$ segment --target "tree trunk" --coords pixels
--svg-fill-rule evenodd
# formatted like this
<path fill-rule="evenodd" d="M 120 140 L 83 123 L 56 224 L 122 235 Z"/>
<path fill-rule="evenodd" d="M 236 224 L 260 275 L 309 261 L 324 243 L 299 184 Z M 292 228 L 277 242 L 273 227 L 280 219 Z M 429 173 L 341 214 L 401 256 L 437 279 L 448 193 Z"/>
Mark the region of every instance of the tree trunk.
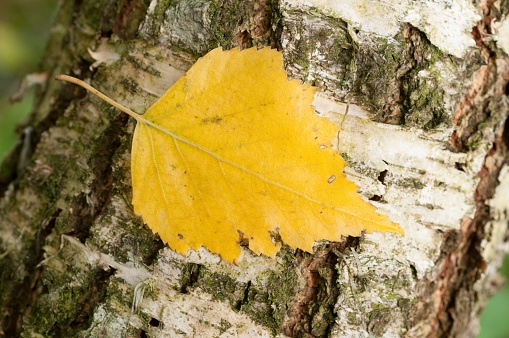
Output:
<path fill-rule="evenodd" d="M 62 1 L 41 67 L 49 75 L 20 143 L 3 163 L 0 172 L 0 292 L 1 334 L 6 337 L 123 337 L 228 336 L 359 337 L 375 336 L 398 337 L 475 337 L 480 310 L 498 285 L 496 272 L 507 240 L 509 181 L 508 159 L 509 131 L 507 100 L 509 73 L 509 21 L 502 20 L 509 11 L 507 2 L 480 1 L 475 6 L 468 0 L 383 2 L 298 0 L 218 0 L 151 1 L 146 0 Z M 349 164 L 345 174 L 359 185 L 359 193 L 405 229 L 405 236 L 375 233 L 334 243 L 317 243 L 312 254 L 284 247 L 275 259 L 258 256 L 244 249 L 239 265 L 228 264 L 203 248 L 184 257 L 172 251 L 135 216 L 131 207 L 130 144 L 135 122 L 80 88 L 52 80 L 56 74 L 70 74 L 91 82 L 95 87 L 137 112 L 143 112 L 200 57 L 219 44 L 223 49 L 270 46 L 282 51 L 289 76 L 312 84 L 321 90 L 315 101 L 315 108 L 340 126 L 338 150 Z"/>

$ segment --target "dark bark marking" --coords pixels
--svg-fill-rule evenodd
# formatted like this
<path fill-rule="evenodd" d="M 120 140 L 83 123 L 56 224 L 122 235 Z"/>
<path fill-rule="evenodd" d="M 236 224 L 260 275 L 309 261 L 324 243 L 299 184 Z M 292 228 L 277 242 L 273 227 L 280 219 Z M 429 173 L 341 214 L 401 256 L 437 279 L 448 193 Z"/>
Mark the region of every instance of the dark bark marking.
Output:
<path fill-rule="evenodd" d="M 153 327 L 159 327 L 160 325 L 160 321 L 155 318 L 151 318 L 149 322 L 149 325 Z"/>
<path fill-rule="evenodd" d="M 28 250 L 29 254 L 23 264 L 25 269 L 30 272 L 25 277 L 22 282 L 13 287 L 12 290 L 17 290 L 11 293 L 8 301 L 5 304 L 6 314 L 2 319 L 0 331 L 7 337 L 19 337 L 22 329 L 23 319 L 26 314 L 30 312 L 31 305 L 41 291 L 39 285 L 43 267 L 36 267 L 43 258 L 43 253 L 41 249 L 45 242 L 47 237 L 51 232 L 55 226 L 56 222 L 61 210 L 58 210 L 47 219 L 39 229 L 37 237 L 32 243 L 32 247 Z M 4 258 L 5 262 L 9 262 L 8 258 Z"/>
<path fill-rule="evenodd" d="M 463 220 L 459 231 L 452 231 L 445 234 L 440 256 L 437 262 L 438 274 L 435 282 L 429 282 L 422 296 L 427 307 L 422 308 L 416 319 L 428 318 L 428 323 L 431 328 L 427 337 L 458 337 L 464 335 L 468 329 L 475 303 L 478 297 L 473 287 L 486 268 L 486 262 L 482 259 L 481 242 L 490 235 L 490 230 L 485 227 L 491 219 L 491 210 L 487 201 L 493 198 L 502 166 L 508 161 L 509 120 L 507 107 L 503 103 L 507 99 L 505 91 L 509 80 L 509 60 L 507 56 L 497 57 L 494 52 L 496 48 L 493 42 L 482 38 L 491 32 L 492 12 L 493 1 L 480 4 L 484 17 L 473 30 L 473 35 L 487 63 L 479 69 L 467 94 L 454 113 L 453 122 L 458 126 L 451 138 L 451 147 L 458 151 L 465 151 L 472 147 L 471 139 L 480 133 L 479 123 L 492 120 L 491 132 L 495 135 L 492 146 L 487 153 L 481 169 L 478 174 L 479 182 L 474 193 L 475 213 L 472 219 L 467 218 Z"/>
<path fill-rule="evenodd" d="M 253 46 L 271 46 L 276 47 L 278 39 L 272 29 L 273 23 L 278 21 L 278 4 L 277 0 L 258 0 L 250 2 L 246 2 L 238 0 L 220 0 L 214 3 L 209 10 L 211 21 L 210 33 L 213 37 L 223 48 L 228 49 L 238 46 L 242 49 L 249 48 Z"/>
<path fill-rule="evenodd" d="M 236 311 L 237 310 L 241 310 L 242 306 L 243 305 L 248 303 L 249 301 L 249 293 L 251 286 L 251 281 L 248 281 L 244 290 L 244 297 L 240 300 L 239 300 L 235 306 Z"/>
<path fill-rule="evenodd" d="M 384 181 L 385 181 L 385 178 L 388 172 L 388 170 L 386 169 L 382 171 L 381 171 L 378 177 L 377 176 L 378 181 L 382 183 L 384 185 L 386 185 Z"/>
<path fill-rule="evenodd" d="M 125 40 L 134 39 L 141 23 L 144 19 L 144 14 L 147 10 L 151 0 L 136 1 L 138 0 L 124 0 L 122 3 L 118 14 L 113 25 L 113 32 L 120 37 Z"/>
<path fill-rule="evenodd" d="M 198 281 L 198 277 L 200 272 L 201 264 L 190 263 L 185 265 L 182 271 L 182 276 L 180 280 L 180 283 L 179 292 L 184 294 L 189 292 L 188 289 L 194 285 Z"/>
<path fill-rule="evenodd" d="M 307 283 L 304 288 L 296 292 L 293 304 L 288 305 L 289 309 L 284 321 L 281 325 L 281 332 L 290 337 L 327 337 L 335 321 L 336 313 L 334 308 L 340 291 L 337 285 L 338 273 L 336 265 L 340 259 L 335 252 L 343 252 L 351 247 L 357 247 L 360 240 L 356 237 L 348 237 L 345 242 L 327 244 L 319 247 L 315 253 L 311 255 L 297 249 L 296 255 L 298 266 Z"/>
<path fill-rule="evenodd" d="M 109 126 L 102 134 L 100 138 L 97 142 L 97 147 L 94 151 L 91 160 L 92 163 L 91 168 L 94 174 L 94 179 L 90 187 L 91 193 L 87 195 L 83 193 L 73 200 L 71 207 L 73 211 L 69 218 L 68 222 L 73 225 L 73 231 L 70 235 L 77 237 L 83 244 L 89 236 L 90 229 L 94 221 L 108 204 L 110 200 L 113 181 L 113 173 L 112 171 L 113 157 L 121 144 L 120 138 L 124 133 L 124 129 L 127 123 L 128 117 L 123 114 L 119 114 L 116 119 L 111 122 Z"/>
<path fill-rule="evenodd" d="M 439 54 L 438 50 L 430 42 L 424 33 L 415 27 L 409 24 L 405 24 L 402 33 L 406 43 L 402 56 L 395 72 L 395 76 L 389 84 L 385 97 L 385 103 L 380 118 L 380 122 L 399 125 L 406 124 L 410 124 L 417 125 L 423 128 L 432 128 L 447 120 L 445 113 L 435 101 L 440 101 L 444 94 L 443 90 L 439 88 L 433 89 L 433 92 L 427 92 L 419 93 L 420 88 L 425 86 L 416 74 L 422 69 L 426 69 Z M 411 99 L 412 94 L 422 96 L 417 99 Z"/>
<path fill-rule="evenodd" d="M 497 57 L 496 51 L 496 46 L 493 41 L 489 41 L 484 37 L 492 33 L 491 24 L 494 14 L 492 5 L 492 1 L 488 1 L 481 8 L 485 17 L 473 28 L 472 33 L 477 45 L 480 49 L 479 54 L 482 59 L 482 65 L 477 71 L 473 80 L 471 88 L 467 94 L 459 104 L 453 115 L 453 122 L 457 127 L 453 133 L 450 141 L 452 150 L 462 152 L 476 147 L 477 139 L 482 138 L 482 131 L 479 126 L 480 124 L 497 123 L 497 120 L 504 120 L 503 111 L 507 109 L 507 97 L 506 92 L 509 81 L 509 62 L 507 57 Z"/>
<path fill-rule="evenodd" d="M 386 175 L 387 175 L 388 171 L 389 170 L 384 170 L 380 172 L 377 178 L 377 180 L 383 184 L 385 186 L 386 184 L 384 183 Z M 373 195 L 373 196 L 369 198 L 369 200 L 374 201 L 380 201 L 383 199 L 383 195 Z"/>

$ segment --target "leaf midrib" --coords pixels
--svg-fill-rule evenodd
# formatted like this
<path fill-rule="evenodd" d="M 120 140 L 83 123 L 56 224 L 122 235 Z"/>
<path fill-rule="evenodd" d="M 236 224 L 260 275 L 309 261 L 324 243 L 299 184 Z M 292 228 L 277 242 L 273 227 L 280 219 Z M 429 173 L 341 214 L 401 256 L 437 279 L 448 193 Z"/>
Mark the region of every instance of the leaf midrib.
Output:
<path fill-rule="evenodd" d="M 137 118 L 138 123 L 142 123 L 146 125 L 146 127 L 150 126 L 168 135 L 174 139 L 190 146 L 214 158 L 220 163 L 224 163 L 232 166 L 237 169 L 242 171 L 259 179 L 265 183 L 281 189 L 296 195 L 310 202 L 350 216 L 352 216 L 359 220 L 375 224 L 379 224 L 372 220 L 363 218 L 345 211 L 337 207 L 317 200 L 307 195 L 297 191 L 279 183 L 273 181 L 255 172 L 236 163 L 222 157 L 198 144 L 197 144 L 170 131 L 148 120 L 141 116 Z M 161 185 L 163 184 L 161 178 L 158 176 Z M 152 140 L 150 137 L 150 141 L 152 144 Z M 156 162 L 153 164 L 157 166 Z M 151 145 L 151 146 L 153 150 L 153 145 Z"/>

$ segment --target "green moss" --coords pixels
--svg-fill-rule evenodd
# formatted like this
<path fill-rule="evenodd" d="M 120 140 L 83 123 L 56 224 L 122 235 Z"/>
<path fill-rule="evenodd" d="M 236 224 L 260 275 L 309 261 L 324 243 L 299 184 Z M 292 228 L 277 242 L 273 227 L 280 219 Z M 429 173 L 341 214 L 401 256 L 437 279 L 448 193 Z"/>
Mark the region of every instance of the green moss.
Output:
<path fill-rule="evenodd" d="M 78 268 L 72 264 L 68 264 L 65 272 L 47 275 L 45 271 L 42 279 L 47 291 L 39 296 L 34 303 L 24 331 L 29 336 L 31 331 L 47 336 L 74 336 L 77 331 L 86 327 L 89 314 L 88 312 L 93 308 L 93 304 L 99 301 L 103 295 L 102 288 L 98 286 L 103 283 L 104 270 L 82 269 Z"/>
<path fill-rule="evenodd" d="M 201 265 L 193 263 L 188 263 L 190 264 L 185 264 L 182 270 L 180 279 L 178 285 L 179 283 L 178 291 L 182 292 L 183 293 L 187 293 L 188 291 L 188 287 L 195 283 L 198 277 L 199 271 L 201 267 Z"/>
<path fill-rule="evenodd" d="M 279 289 L 284 286 L 280 278 L 269 278 L 268 290 L 261 290 L 251 285 L 251 283 L 241 283 L 229 276 L 213 272 L 202 266 L 199 271 L 196 282 L 192 285 L 199 287 L 204 291 L 210 294 L 216 299 L 229 302 L 231 307 L 235 310 L 241 310 L 252 318 L 256 322 L 270 329 L 275 333 L 278 331 L 283 316 L 278 314 L 278 318 L 274 318 L 273 307 L 283 298 L 282 293 Z M 280 284 L 272 284 L 276 282 Z M 186 273 L 190 276 L 192 274 Z M 282 306 L 285 308 L 286 304 Z"/>
<path fill-rule="evenodd" d="M 341 153 L 340 154 L 340 155 L 345 161 L 349 166 L 353 166 L 354 164 L 353 160 L 352 159 L 348 154 L 349 153 L 343 152 Z"/>
<path fill-rule="evenodd" d="M 268 300 L 270 303 L 273 310 L 272 316 L 278 325 L 282 323 L 288 309 L 288 305 L 292 303 L 297 288 L 299 279 L 294 268 L 289 267 L 295 267 L 296 263 L 295 261 L 294 250 L 285 245 L 284 244 L 278 255 L 283 261 L 282 265 L 287 267 L 279 272 L 272 272 L 268 279 L 267 286 Z"/>
<path fill-rule="evenodd" d="M 335 321 L 335 312 L 333 310 L 336 300 L 335 298 L 330 300 L 322 306 L 318 304 L 311 304 L 314 308 L 318 307 L 316 311 L 313 310 L 311 325 L 311 333 L 313 337 L 325 337 L 329 336 L 329 332 Z"/>
<path fill-rule="evenodd" d="M 201 267 L 199 271 L 198 279 L 195 285 L 200 287 L 204 291 L 213 295 L 217 299 L 223 301 L 228 301 L 233 308 L 238 308 L 244 297 L 244 291 L 247 286 L 247 283 L 238 282 L 226 274 L 221 274 L 211 271 L 205 267 Z"/>
<path fill-rule="evenodd" d="M 273 311 L 267 290 L 261 290 L 252 286 L 248 290 L 247 296 L 241 305 L 241 310 L 245 313 L 249 315 L 254 321 L 266 327 L 271 329 L 274 333 L 278 332 L 279 325 L 280 323 L 276 322 L 272 315 Z"/>
<path fill-rule="evenodd" d="M 62 185 L 65 181 L 63 178 L 65 171 L 66 166 L 70 162 L 62 156 L 53 155 L 50 163 L 59 163 L 63 166 L 58 168 L 65 169 L 63 170 L 56 173 L 54 171 L 47 179 L 43 181 L 43 190 L 48 198 L 50 202 L 56 201 L 60 195 L 62 189 Z"/>
<path fill-rule="evenodd" d="M 74 44 L 72 47 L 74 56 L 82 55 L 90 61 L 93 61 L 87 50 L 89 48 L 97 43 L 97 38 L 96 33 L 101 31 L 99 30 L 103 25 L 103 13 L 102 9 L 103 5 L 103 1 L 84 1 L 73 21 L 74 26 L 72 29 L 72 33 L 73 37 L 72 41 Z M 74 14 L 69 13 L 70 17 Z"/>
<path fill-rule="evenodd" d="M 358 326 L 364 324 L 359 319 L 356 312 L 348 312 L 347 314 L 347 318 L 346 318 L 348 323 L 353 326 Z"/>
<path fill-rule="evenodd" d="M 404 124 L 419 127 L 425 129 L 433 129 L 444 124 L 451 125 L 445 107 L 445 93 L 442 87 L 442 70 L 435 68 L 435 64 L 440 61 L 451 67 L 456 67 L 456 60 L 450 58 L 430 43 L 425 34 L 411 27 L 412 36 L 410 41 L 403 41 L 406 50 L 403 54 L 402 64 L 407 64 L 410 68 L 400 77 L 401 103 L 404 115 Z M 426 75 L 420 75 L 421 71 L 426 72 Z"/>
<path fill-rule="evenodd" d="M 368 315 L 369 319 L 368 332 L 372 334 L 377 337 L 380 337 L 384 335 L 387 326 L 393 318 L 393 309 L 382 305 L 374 303 L 373 305 L 373 309 Z"/>
<path fill-rule="evenodd" d="M 290 65 L 298 69 L 298 75 L 301 79 L 319 87 L 325 90 L 340 91 L 347 91 L 351 89 L 353 84 L 354 75 L 352 71 L 356 67 L 351 63 L 355 56 L 357 47 L 349 34 L 347 23 L 340 19 L 331 17 L 324 15 L 318 11 L 308 12 L 304 12 L 300 10 L 291 11 L 291 16 L 303 17 L 303 19 L 290 23 L 286 22 L 289 33 L 289 38 L 294 47 L 285 54 L 285 61 Z M 326 58 L 310 65 L 310 56 L 314 51 L 318 51 L 326 56 Z M 322 69 L 331 74 L 331 80 L 323 79 L 320 73 Z"/>
<path fill-rule="evenodd" d="M 267 271 L 267 282 L 264 282 L 266 289 L 259 289 L 258 283 L 246 282 L 238 282 L 229 275 L 211 271 L 211 270 L 203 266 L 198 266 L 195 264 L 190 264 L 184 268 L 182 276 L 179 282 L 179 292 L 188 292 L 190 288 L 198 287 L 209 294 L 215 299 L 222 301 L 228 302 L 232 308 L 237 311 L 240 310 L 249 315 L 255 322 L 272 330 L 275 335 L 278 331 L 288 310 L 288 305 L 292 303 L 298 278 L 294 269 L 288 268 L 280 273 L 273 271 Z M 294 262 L 293 250 L 284 246 L 278 256 L 284 259 L 286 267 L 293 266 Z"/>
<path fill-rule="evenodd" d="M 492 133 L 493 128 L 506 118 L 505 113 L 507 109 L 507 98 L 502 95 L 495 95 L 486 100 L 481 103 L 472 103 L 478 106 L 472 109 L 474 115 L 470 119 L 472 121 L 467 129 L 467 133 L 462 137 L 468 137 L 461 143 L 466 143 L 466 147 L 470 150 L 478 149 L 481 146 L 485 145 L 485 133 Z M 469 128 L 473 129 L 469 132 L 468 132 Z"/>
<path fill-rule="evenodd" d="M 478 133 L 476 133 L 468 139 L 468 148 L 472 150 L 474 150 L 478 148 L 481 142 L 482 138 L 482 134 Z"/>
<path fill-rule="evenodd" d="M 396 73 L 401 62 L 401 51 L 398 44 L 381 37 L 372 37 L 370 41 L 357 50 L 354 61 L 352 61 L 355 66 L 355 81 L 352 90 L 351 96 L 353 102 L 365 107 L 372 112 L 378 112 L 382 110 L 386 102 L 386 98 L 391 82 L 396 77 Z"/>
<path fill-rule="evenodd" d="M 445 107 L 445 93 L 442 88 L 441 81 L 444 69 L 454 69 L 458 60 L 449 57 L 431 44 L 423 33 L 412 27 L 406 27 L 410 34 L 399 33 L 394 39 L 372 36 L 367 37 L 363 32 L 356 32 L 344 21 L 324 14 L 317 10 L 311 12 L 289 11 L 291 17 L 303 17 L 303 20 L 287 20 L 285 36 L 292 48 L 285 54 L 288 64 L 293 66 L 298 74 L 293 74 L 308 82 L 334 94 L 337 99 L 361 105 L 376 114 L 376 120 L 394 123 L 399 123 L 426 129 L 432 129 L 449 122 L 449 117 Z M 324 59 L 315 60 L 314 53 L 325 55 Z M 358 45 L 350 34 L 358 34 L 357 39 L 363 43 Z M 388 117 L 395 111 L 400 111 L 402 116 Z M 438 61 L 447 67 L 433 68 Z M 421 71 L 427 71 L 427 76 L 421 76 Z M 327 73 L 329 77 L 323 78 L 322 73 Z"/>
<path fill-rule="evenodd" d="M 444 92 L 441 88 L 440 83 L 440 78 L 437 76 L 430 81 L 416 77 L 408 80 L 403 87 L 405 92 L 409 94 L 404 102 L 407 112 L 405 118 L 405 124 L 412 126 L 417 126 L 426 129 L 432 129 L 448 121 L 448 117 L 444 107 Z"/>
<path fill-rule="evenodd" d="M 216 44 L 227 50 L 233 48 L 235 45 L 233 39 L 238 23 L 246 19 L 246 12 L 244 7 L 241 2 L 233 0 L 219 0 L 210 2 L 208 13 L 210 22 L 211 34 Z"/>
<path fill-rule="evenodd" d="M 411 328 L 413 323 L 413 319 L 416 309 L 415 307 L 418 301 L 418 299 L 417 298 L 411 299 L 404 298 L 400 298 L 397 303 L 397 307 L 398 306 L 403 317 L 404 327 L 407 331 Z M 407 332 L 403 332 L 400 336 L 404 336 Z"/>
<path fill-rule="evenodd" d="M 160 28 L 161 24 L 165 21 L 165 13 L 167 9 L 171 6 L 172 0 L 166 0 L 164 1 L 157 1 L 156 5 L 151 13 L 149 18 L 145 21 L 145 25 L 150 22 L 151 27 L 144 30 L 146 31 L 155 35 L 148 37 L 156 41 L 156 36 L 160 32 Z"/>
<path fill-rule="evenodd" d="M 353 282 L 351 278 L 356 276 L 350 272 L 356 271 L 355 268 L 349 270 L 349 277 L 343 277 L 339 285 L 343 294 L 343 300 L 341 308 L 349 309 L 345 313 L 348 324 L 352 326 L 367 325 L 368 332 L 372 335 L 378 337 L 384 336 L 385 332 L 392 321 L 396 317 L 401 318 L 405 321 L 412 316 L 413 308 L 413 302 L 401 296 L 403 290 L 407 290 L 414 285 L 414 277 L 410 268 L 404 264 L 395 260 L 389 262 L 385 259 L 376 256 L 372 256 L 366 261 L 361 263 L 368 268 L 368 272 L 364 274 L 361 282 L 355 277 Z M 365 307 L 365 299 L 378 299 L 378 302 L 371 302 Z M 381 271 L 388 271 L 389 266 L 393 270 L 395 269 L 396 273 L 384 273 L 380 274 Z M 361 247 L 370 242 L 365 239 L 361 239 Z M 345 262 L 341 264 L 349 265 Z M 351 312 L 351 309 L 356 309 Z"/>
<path fill-rule="evenodd" d="M 91 29 L 97 29 L 101 27 L 102 23 L 103 15 L 103 11 L 105 0 L 98 1 L 85 1 L 80 5 L 79 15 L 76 19 L 76 25 L 83 30 Z"/>
<path fill-rule="evenodd" d="M 104 299 L 102 303 L 105 304 L 110 304 L 112 300 L 114 300 L 122 305 L 126 308 L 131 308 L 132 304 L 132 298 L 133 296 L 132 289 L 126 285 L 125 281 L 119 278 L 110 278 L 106 291 Z M 151 292 L 148 289 L 144 296 L 146 296 Z"/>
<path fill-rule="evenodd" d="M 254 321 L 272 330 L 274 334 L 278 333 L 288 310 L 289 306 L 293 302 L 298 278 L 294 269 L 289 267 L 295 266 L 293 250 L 284 245 L 277 257 L 283 258 L 285 269 L 280 272 L 270 271 L 267 280 L 265 289 L 260 289 L 253 286 L 249 287 L 248 292 L 244 294 L 244 298 L 240 308 L 243 312 L 248 314 Z"/>

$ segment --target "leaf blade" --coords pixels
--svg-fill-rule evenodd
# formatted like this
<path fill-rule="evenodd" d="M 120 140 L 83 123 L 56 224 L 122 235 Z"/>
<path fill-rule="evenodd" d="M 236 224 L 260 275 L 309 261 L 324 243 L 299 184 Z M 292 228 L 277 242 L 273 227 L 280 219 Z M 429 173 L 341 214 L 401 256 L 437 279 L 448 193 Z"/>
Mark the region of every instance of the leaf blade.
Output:
<path fill-rule="evenodd" d="M 189 248 L 196 249 L 202 246 L 230 261 L 237 259 L 240 253 L 239 232 L 249 239 L 250 250 L 273 257 L 281 245 L 271 240 L 270 233 L 279 233 L 284 242 L 292 246 L 311 252 L 314 240 L 340 240 L 341 236 L 360 235 L 362 231 L 392 231 L 402 233 L 401 228 L 376 212 L 374 207 L 357 195 L 355 184 L 347 180 L 343 173 L 344 161 L 330 146 L 337 128 L 327 120 L 316 115 L 311 105 L 315 89 L 309 86 L 286 80 L 280 53 L 267 48 L 257 51 L 253 49 L 223 52 L 219 49 L 213 50 L 200 60 L 139 119 L 133 140 L 132 162 L 133 188 L 133 203 L 136 213 L 176 251 L 185 254 Z M 161 187 L 147 181 L 158 177 Z"/>

